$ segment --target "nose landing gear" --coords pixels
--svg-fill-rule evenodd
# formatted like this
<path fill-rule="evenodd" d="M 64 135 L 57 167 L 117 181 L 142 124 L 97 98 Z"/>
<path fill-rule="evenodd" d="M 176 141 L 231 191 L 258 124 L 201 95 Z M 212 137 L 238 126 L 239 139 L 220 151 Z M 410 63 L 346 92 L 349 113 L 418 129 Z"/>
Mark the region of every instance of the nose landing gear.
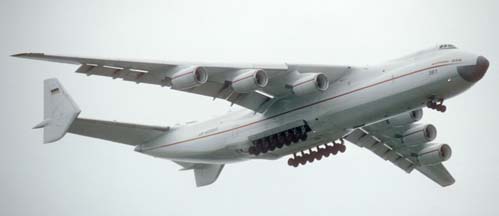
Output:
<path fill-rule="evenodd" d="M 444 112 L 446 111 L 447 107 L 444 105 L 443 104 L 444 99 L 440 99 L 430 98 L 430 101 L 427 102 L 427 107 L 431 109 L 436 110 L 443 113 Z"/>
<path fill-rule="evenodd" d="M 332 145 L 326 144 L 322 145 L 325 147 L 319 146 L 315 147 L 317 151 L 314 151 L 311 149 L 308 150 L 308 154 L 301 150 L 301 154 L 299 155 L 296 153 L 293 154 L 293 158 L 289 158 L 288 160 L 288 164 L 289 166 L 298 167 L 301 163 L 301 165 L 305 165 L 307 162 L 311 163 L 316 160 L 320 160 L 324 157 L 329 157 L 332 153 L 332 155 L 336 155 L 339 152 L 343 153 L 346 149 L 346 146 L 344 145 L 344 141 L 343 139 L 339 139 L 339 141 L 334 141 L 333 140 Z"/>

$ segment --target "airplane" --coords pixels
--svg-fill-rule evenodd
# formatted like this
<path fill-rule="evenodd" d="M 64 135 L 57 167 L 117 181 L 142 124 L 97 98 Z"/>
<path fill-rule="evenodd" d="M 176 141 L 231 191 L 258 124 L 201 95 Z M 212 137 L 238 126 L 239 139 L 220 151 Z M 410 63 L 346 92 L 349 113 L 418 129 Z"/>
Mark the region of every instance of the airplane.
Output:
<path fill-rule="evenodd" d="M 242 111 L 228 113 L 224 116 L 203 122 L 167 127 L 80 118 L 80 109 L 56 78 L 44 80 L 44 120 L 33 128 L 43 128 L 43 143 L 50 143 L 60 140 L 67 132 L 133 146 L 137 152 L 170 160 L 181 166 L 181 170 L 193 170 L 197 187 L 206 186 L 216 181 L 225 164 L 257 159 L 276 160 L 289 155 L 288 166 L 297 167 L 346 151 L 345 140 L 370 151 L 408 173 L 417 170 L 443 187 L 453 184 L 455 180 L 442 163 L 451 157 L 452 150 L 448 144 L 434 142 L 437 132 L 436 127 L 431 124 L 420 123 L 423 108 L 444 112 L 448 109 L 442 102 L 467 90 L 483 77 L 489 66 L 489 61 L 484 57 L 461 50 L 450 44 L 444 44 L 374 66 L 363 67 L 328 65 L 294 64 L 219 64 L 124 60 L 74 57 L 39 53 L 23 53 L 12 56 L 17 57 L 78 65 L 77 73 L 104 76 L 132 82 L 150 84 L 227 101 L 243 107 Z"/>

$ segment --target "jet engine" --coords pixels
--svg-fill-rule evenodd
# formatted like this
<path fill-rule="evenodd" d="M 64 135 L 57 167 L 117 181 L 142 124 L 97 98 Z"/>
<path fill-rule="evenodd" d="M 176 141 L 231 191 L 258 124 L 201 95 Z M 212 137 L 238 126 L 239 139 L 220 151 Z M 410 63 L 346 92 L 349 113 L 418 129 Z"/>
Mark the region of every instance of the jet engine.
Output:
<path fill-rule="evenodd" d="M 263 88 L 267 85 L 269 80 L 266 72 L 263 70 L 255 69 L 257 70 L 252 70 L 246 71 L 235 77 L 232 82 L 232 86 L 233 90 L 239 93 L 246 93 L 250 92 L 259 88 Z"/>
<path fill-rule="evenodd" d="M 410 145 L 424 143 L 432 141 L 436 138 L 437 132 L 436 127 L 430 124 L 423 125 L 419 125 L 415 124 L 417 125 L 411 125 L 411 127 L 402 134 L 402 142 L 406 145 Z"/>
<path fill-rule="evenodd" d="M 422 149 L 418 154 L 417 158 L 421 166 L 433 165 L 446 161 L 451 157 L 452 151 L 450 146 L 446 144 L 430 144 L 430 145 Z"/>
<path fill-rule="evenodd" d="M 171 77 L 172 88 L 175 89 L 181 90 L 193 88 L 197 86 L 201 85 L 207 82 L 208 78 L 208 73 L 201 67 L 191 67 L 177 72 Z"/>
<path fill-rule="evenodd" d="M 326 91 L 329 87 L 329 79 L 324 74 L 320 73 L 314 73 L 312 74 L 308 74 L 294 82 L 291 86 L 293 93 L 298 96 L 310 94 L 310 93 Z"/>
<path fill-rule="evenodd" d="M 394 126 L 405 125 L 413 123 L 418 121 L 421 120 L 421 119 L 423 115 L 422 109 L 417 109 L 419 110 L 416 110 L 400 114 L 393 117 L 384 121 L 385 124 L 390 126 Z"/>
<path fill-rule="evenodd" d="M 369 127 L 377 129 L 375 130 L 386 129 L 395 126 L 401 126 L 406 125 L 417 122 L 418 121 L 422 119 L 423 113 L 422 109 L 417 109 L 419 110 L 415 110 L 408 112 L 402 113 L 394 116 L 390 118 L 373 124 L 368 126 Z"/>

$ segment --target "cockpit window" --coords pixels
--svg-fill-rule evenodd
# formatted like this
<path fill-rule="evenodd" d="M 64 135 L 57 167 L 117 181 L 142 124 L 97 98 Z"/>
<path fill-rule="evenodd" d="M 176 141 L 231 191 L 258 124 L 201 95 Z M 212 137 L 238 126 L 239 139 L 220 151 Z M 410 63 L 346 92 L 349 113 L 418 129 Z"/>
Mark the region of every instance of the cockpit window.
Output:
<path fill-rule="evenodd" d="M 457 49 L 457 47 L 451 44 L 442 44 L 444 45 L 441 45 L 440 44 L 439 49 Z"/>

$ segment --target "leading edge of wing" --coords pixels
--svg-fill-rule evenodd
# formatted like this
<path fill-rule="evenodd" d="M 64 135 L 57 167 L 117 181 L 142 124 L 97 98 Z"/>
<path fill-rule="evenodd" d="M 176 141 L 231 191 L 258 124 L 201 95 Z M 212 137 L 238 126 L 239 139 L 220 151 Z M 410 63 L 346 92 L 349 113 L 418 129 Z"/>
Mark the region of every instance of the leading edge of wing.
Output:
<path fill-rule="evenodd" d="M 29 59 L 71 64 L 94 64 L 102 66 L 128 67 L 133 68 L 137 68 L 137 65 L 149 65 L 145 70 L 150 70 L 153 68 L 168 66 L 182 66 L 193 65 L 206 67 L 229 68 L 243 68 L 247 69 L 254 68 L 285 70 L 289 69 L 288 68 L 287 64 L 263 63 L 254 64 L 244 63 L 221 63 L 199 62 L 178 62 L 172 61 L 150 60 L 119 59 L 112 59 L 89 57 L 84 57 L 61 55 L 50 55 L 42 53 L 18 53 L 10 56 L 13 57 Z"/>

